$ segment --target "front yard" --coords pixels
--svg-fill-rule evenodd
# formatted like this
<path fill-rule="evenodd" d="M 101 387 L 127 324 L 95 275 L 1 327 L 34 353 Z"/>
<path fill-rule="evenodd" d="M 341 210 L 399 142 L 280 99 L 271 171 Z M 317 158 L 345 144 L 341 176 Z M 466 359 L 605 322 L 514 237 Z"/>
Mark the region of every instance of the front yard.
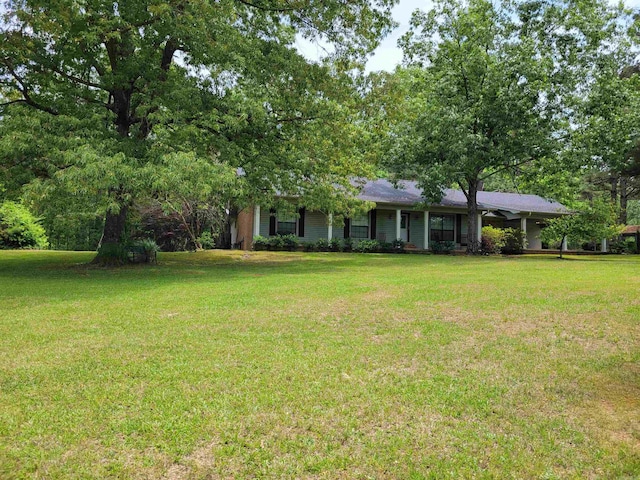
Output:
<path fill-rule="evenodd" d="M 575 257 L 562 261 L 550 256 L 480 258 L 374 254 L 233 252 L 159 254 L 159 265 L 106 269 L 84 267 L 92 253 L 0 251 L 0 478 L 470 478 L 639 478 L 640 470 L 640 256 Z"/>

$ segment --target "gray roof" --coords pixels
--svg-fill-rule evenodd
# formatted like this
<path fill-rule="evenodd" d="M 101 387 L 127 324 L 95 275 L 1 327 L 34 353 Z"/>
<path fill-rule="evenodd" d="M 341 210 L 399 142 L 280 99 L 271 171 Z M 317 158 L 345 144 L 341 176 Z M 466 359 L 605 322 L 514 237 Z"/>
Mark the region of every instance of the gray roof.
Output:
<path fill-rule="evenodd" d="M 546 199 L 536 195 L 500 192 L 479 191 L 477 196 L 479 208 L 483 210 L 502 210 L 513 213 L 528 212 L 551 214 L 568 213 L 568 209 L 558 202 Z M 359 199 L 375 202 L 379 204 L 388 204 L 412 206 L 424 202 L 422 191 L 414 181 L 400 181 L 397 188 L 389 181 L 385 179 L 369 180 L 363 183 Z M 466 208 L 466 198 L 461 190 L 445 189 L 441 201 L 432 205 L 445 207 Z"/>

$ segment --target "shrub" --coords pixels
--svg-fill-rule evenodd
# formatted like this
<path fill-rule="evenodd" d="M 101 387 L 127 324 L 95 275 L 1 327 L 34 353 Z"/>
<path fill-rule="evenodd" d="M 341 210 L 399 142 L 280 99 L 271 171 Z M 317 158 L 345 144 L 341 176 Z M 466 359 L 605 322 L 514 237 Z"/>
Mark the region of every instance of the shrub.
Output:
<path fill-rule="evenodd" d="M 631 238 L 619 238 L 609 243 L 609 252 L 616 254 L 625 254 L 636 253 L 636 248 L 635 241 Z"/>
<path fill-rule="evenodd" d="M 0 248 L 9 249 L 14 249 L 31 248 L 40 249 L 47 248 L 48 243 L 45 231 L 39 222 L 24 205 L 15 202 L 5 201 L 0 206 Z"/>
<path fill-rule="evenodd" d="M 134 254 L 128 259 L 135 263 L 149 263 L 156 258 L 157 252 L 161 250 L 154 239 L 141 239 L 132 243 L 127 247 L 125 253 L 128 257 L 130 251 Z"/>
<path fill-rule="evenodd" d="M 342 250 L 343 246 L 343 245 L 340 239 L 336 238 L 332 238 L 332 239 L 328 241 L 328 249 L 333 252 L 337 252 Z"/>
<path fill-rule="evenodd" d="M 371 253 L 380 251 L 380 243 L 376 240 L 361 240 L 354 245 L 353 250 L 357 252 L 364 253 Z"/>
<path fill-rule="evenodd" d="M 202 232 L 202 233 L 198 239 L 198 240 L 200 244 L 203 249 L 211 249 L 215 247 L 215 241 L 210 230 L 206 230 Z"/>
<path fill-rule="evenodd" d="M 293 234 L 286 234 L 288 235 L 283 235 L 278 238 L 280 238 L 282 243 L 282 247 L 290 251 L 292 251 L 296 250 L 298 245 L 299 245 L 299 240 L 297 236 Z"/>
<path fill-rule="evenodd" d="M 253 250 L 258 251 L 266 250 L 268 248 L 269 244 L 269 239 L 265 237 L 258 235 L 253 238 Z"/>
<path fill-rule="evenodd" d="M 313 252 L 315 249 L 315 242 L 305 242 L 301 243 L 305 252 Z"/>
<path fill-rule="evenodd" d="M 436 254 L 448 254 L 455 250 L 456 244 L 451 241 L 435 241 L 431 243 L 431 250 Z"/>
<path fill-rule="evenodd" d="M 505 234 L 503 230 L 490 226 L 486 226 L 482 228 L 481 245 L 481 250 L 483 254 L 487 255 L 500 253 L 505 244 Z"/>
<path fill-rule="evenodd" d="M 527 245 L 527 238 L 525 232 L 518 228 L 507 228 L 503 230 L 504 234 L 504 245 L 500 251 L 504 254 L 522 254 Z"/>
<path fill-rule="evenodd" d="M 388 242 L 380 242 L 380 251 L 386 253 L 393 253 L 394 250 L 393 245 L 392 243 Z"/>
<path fill-rule="evenodd" d="M 399 239 L 395 239 L 392 243 L 392 249 L 397 252 L 403 252 L 404 250 L 405 243 L 403 240 Z"/>
<path fill-rule="evenodd" d="M 94 259 L 94 263 L 107 266 L 112 265 L 121 265 L 128 262 L 128 253 L 127 246 L 119 243 L 103 243 L 98 249 L 96 259 Z"/>
<path fill-rule="evenodd" d="M 350 252 L 353 250 L 354 244 L 353 240 L 349 237 L 348 237 L 344 239 L 343 238 L 341 245 L 341 250 L 345 252 Z"/>
<path fill-rule="evenodd" d="M 283 237 L 281 236 L 275 235 L 277 236 L 270 237 L 268 240 L 268 246 L 270 250 L 279 250 L 283 249 L 285 245 L 285 241 Z"/>
<path fill-rule="evenodd" d="M 316 251 L 322 252 L 326 252 L 329 248 L 329 244 L 328 240 L 324 238 L 319 238 L 315 243 L 315 247 Z"/>

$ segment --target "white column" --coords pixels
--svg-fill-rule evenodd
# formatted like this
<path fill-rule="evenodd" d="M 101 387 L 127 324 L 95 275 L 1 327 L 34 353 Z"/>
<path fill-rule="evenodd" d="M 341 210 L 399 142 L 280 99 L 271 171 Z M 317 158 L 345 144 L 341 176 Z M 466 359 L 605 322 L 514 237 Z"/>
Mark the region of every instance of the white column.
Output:
<path fill-rule="evenodd" d="M 566 235 L 563 239 L 561 247 L 562 252 L 567 250 L 567 239 Z"/>
<path fill-rule="evenodd" d="M 605 238 L 603 238 L 601 242 L 601 252 L 605 253 L 608 252 L 607 243 L 607 239 Z"/>
<path fill-rule="evenodd" d="M 482 215 L 483 214 L 479 213 L 476 215 L 478 216 L 477 221 L 477 241 L 479 242 L 481 241 L 482 233 Z"/>
<path fill-rule="evenodd" d="M 329 242 L 332 238 L 333 234 L 333 215 L 330 213 L 328 216 L 328 238 Z"/>
<path fill-rule="evenodd" d="M 424 211 L 424 248 L 426 251 L 429 247 L 429 237 L 430 233 L 429 222 L 430 220 L 428 211 Z"/>
<path fill-rule="evenodd" d="M 400 209 L 396 209 L 396 239 L 400 239 L 401 237 L 401 211 Z"/>
<path fill-rule="evenodd" d="M 521 229 L 526 235 L 527 229 L 527 219 L 526 217 L 522 217 L 521 220 Z"/>
<path fill-rule="evenodd" d="M 255 237 L 260 235 L 260 206 L 255 204 L 254 211 L 253 236 Z"/>

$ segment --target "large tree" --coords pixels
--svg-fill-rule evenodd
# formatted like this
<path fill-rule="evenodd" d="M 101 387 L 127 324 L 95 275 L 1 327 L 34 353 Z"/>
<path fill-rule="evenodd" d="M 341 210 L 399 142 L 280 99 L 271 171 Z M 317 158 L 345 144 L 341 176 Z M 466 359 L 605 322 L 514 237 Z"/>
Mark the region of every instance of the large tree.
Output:
<path fill-rule="evenodd" d="M 535 162 L 547 161 L 560 149 L 559 143 L 570 127 L 571 105 L 563 100 L 580 84 L 583 66 L 616 26 L 617 14 L 606 5 L 594 2 L 493 2 L 486 0 L 437 0 L 430 12 L 416 11 L 412 16 L 411 29 L 401 41 L 411 88 L 409 114 L 396 130 L 397 148 L 392 149 L 389 162 L 391 170 L 415 176 L 424 189 L 427 200 L 438 201 L 445 187 L 456 185 L 465 193 L 468 207 L 468 253 L 479 253 L 477 192 L 489 176 Z"/>
<path fill-rule="evenodd" d="M 39 122 L 47 135 L 64 129 L 67 133 L 50 163 L 62 168 L 46 175 L 82 193 L 90 190 L 100 194 L 105 213 L 103 244 L 121 242 L 129 208 L 136 196 L 166 182 L 157 182 L 157 172 L 173 158 L 194 158 L 207 163 L 227 181 L 229 172 L 239 172 L 245 198 L 254 198 L 267 192 L 313 196 L 314 188 L 347 184 L 346 177 L 358 170 L 355 124 L 345 121 L 349 112 L 348 74 L 340 74 L 356 67 L 392 25 L 389 9 L 397 0 L 310 1 L 286 0 L 160 0 L 88 1 L 8 0 L 0 29 L 0 118 L 23 117 L 34 111 L 51 118 Z M 317 40 L 328 46 L 329 63 L 307 61 L 295 47 L 298 38 Z M 14 154 L 10 140 L 3 154 L 6 158 Z M 29 131 L 36 140 L 40 130 Z"/>

